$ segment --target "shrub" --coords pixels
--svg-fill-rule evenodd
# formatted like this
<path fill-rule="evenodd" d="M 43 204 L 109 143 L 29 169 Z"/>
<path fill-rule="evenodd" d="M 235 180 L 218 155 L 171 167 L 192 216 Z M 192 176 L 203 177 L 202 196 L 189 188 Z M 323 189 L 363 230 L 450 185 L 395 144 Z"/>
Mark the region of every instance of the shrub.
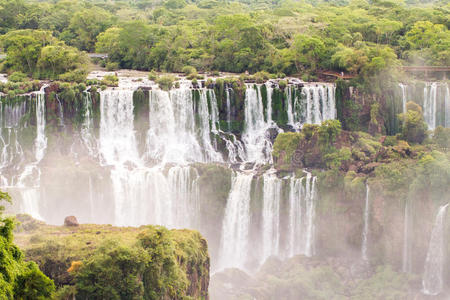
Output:
<path fill-rule="evenodd" d="M 159 77 L 156 81 L 156 83 L 159 85 L 160 89 L 168 91 L 169 90 L 172 88 L 173 84 L 176 80 L 175 76 L 171 75 L 166 75 Z"/>
<path fill-rule="evenodd" d="M 383 146 L 395 146 L 397 143 L 397 137 L 395 136 L 386 136 L 383 142 Z"/>
<path fill-rule="evenodd" d="M 118 86 L 118 82 L 119 80 L 117 76 L 115 75 L 105 75 L 102 81 L 102 84 L 109 86 L 116 87 Z"/>
<path fill-rule="evenodd" d="M 275 140 L 273 148 L 273 156 L 278 158 L 283 151 L 285 154 L 285 162 L 289 162 L 289 161 L 297 148 L 297 147 L 302 136 L 300 133 L 290 132 L 284 132 L 286 133 L 282 133 L 278 134 Z"/>
<path fill-rule="evenodd" d="M 8 80 L 12 82 L 22 82 L 26 80 L 27 80 L 27 75 L 21 72 L 13 72 L 12 74 L 8 76 Z"/>
<path fill-rule="evenodd" d="M 184 73 L 186 75 L 197 74 L 197 69 L 196 71 L 195 67 L 189 66 L 184 66 L 182 69 L 182 73 Z"/>
<path fill-rule="evenodd" d="M 439 126 L 435 129 L 433 137 L 433 141 L 441 147 L 444 148 L 449 149 L 450 147 L 450 128 L 445 128 L 441 126 Z"/>
<path fill-rule="evenodd" d="M 322 145 L 327 145 L 334 142 L 337 136 L 340 134 L 341 130 L 341 124 L 339 120 L 327 120 L 322 123 L 318 130 L 319 139 L 319 143 Z"/>
<path fill-rule="evenodd" d="M 279 88 L 282 89 L 286 88 L 288 84 L 286 80 L 280 80 L 278 84 L 279 84 Z"/>
<path fill-rule="evenodd" d="M 119 64 L 116 62 L 110 62 L 106 63 L 106 69 L 109 71 L 114 71 L 119 69 Z"/>
<path fill-rule="evenodd" d="M 427 126 L 424 120 L 421 110 L 415 110 L 414 106 L 414 110 L 410 109 L 404 114 L 400 114 L 399 117 L 403 122 L 402 133 L 402 139 L 412 143 L 422 143 L 426 137 Z"/>
<path fill-rule="evenodd" d="M 262 71 L 255 73 L 253 76 L 257 83 L 263 83 L 270 79 L 271 75 L 271 74 L 265 71 Z"/>
<path fill-rule="evenodd" d="M 158 77 L 157 73 L 153 70 L 150 72 L 149 71 L 148 78 L 148 79 L 152 81 L 156 81 Z"/>
<path fill-rule="evenodd" d="M 77 273 L 76 278 L 77 298 L 84 299 L 143 299 L 144 288 L 142 279 L 148 258 L 145 252 L 142 248 L 136 247 L 130 248 L 123 246 L 111 242 L 98 249 L 96 253 L 83 264 Z"/>
<path fill-rule="evenodd" d="M 78 82 L 78 83 L 86 81 L 85 80 L 87 75 L 87 71 L 83 69 L 76 69 L 71 71 L 70 71 L 63 74 L 59 75 L 59 80 L 70 82 Z"/>

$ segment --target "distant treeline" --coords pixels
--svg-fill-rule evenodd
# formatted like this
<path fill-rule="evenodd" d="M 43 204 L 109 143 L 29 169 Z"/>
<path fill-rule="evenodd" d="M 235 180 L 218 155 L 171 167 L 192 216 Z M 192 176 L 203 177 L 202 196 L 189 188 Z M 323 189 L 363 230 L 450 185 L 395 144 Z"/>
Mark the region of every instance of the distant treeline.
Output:
<path fill-rule="evenodd" d="M 181 71 L 184 66 L 192 66 L 199 70 L 213 70 L 233 72 L 255 72 L 263 70 L 276 74 L 302 74 L 307 79 L 313 79 L 318 70 L 328 70 L 352 73 L 366 80 L 393 66 L 401 64 L 450 65 L 450 40 L 449 27 L 450 5 L 443 2 L 410 4 L 395 0 L 377 0 L 368 2 L 364 0 L 319 2 L 314 6 L 307 1 L 226 1 L 204 0 L 194 2 L 182 0 L 151 1 L 145 0 L 129 1 L 47 1 L 0 0 L 0 40 L 3 49 L 9 56 L 2 66 L 3 71 L 20 71 L 37 78 L 54 78 L 64 74 L 63 79 L 69 80 L 85 74 L 86 59 L 80 51 L 108 53 L 109 57 L 106 64 L 109 69 L 124 68 L 173 72 Z"/>

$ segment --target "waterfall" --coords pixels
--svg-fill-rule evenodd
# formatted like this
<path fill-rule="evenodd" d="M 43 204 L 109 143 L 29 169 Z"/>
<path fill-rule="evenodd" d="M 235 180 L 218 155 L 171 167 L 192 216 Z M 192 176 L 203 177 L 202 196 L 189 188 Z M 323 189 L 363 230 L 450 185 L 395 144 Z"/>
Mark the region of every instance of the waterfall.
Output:
<path fill-rule="evenodd" d="M 56 94 L 55 97 L 58 103 L 58 111 L 59 125 L 60 127 L 64 127 L 64 116 L 63 107 L 59 98 L 58 94 Z"/>
<path fill-rule="evenodd" d="M 367 252 L 368 246 L 369 228 L 370 206 L 369 200 L 370 190 L 369 186 L 366 182 L 366 195 L 365 199 L 364 218 L 364 223 L 362 237 L 362 248 L 361 246 L 362 259 L 366 261 L 368 260 L 368 256 Z"/>
<path fill-rule="evenodd" d="M 437 83 L 433 82 L 435 83 L 427 84 L 424 88 L 424 105 L 423 103 L 424 113 L 423 111 L 425 122 L 427 123 L 429 131 L 430 130 L 434 130 L 436 127 L 436 119 L 437 97 Z"/>
<path fill-rule="evenodd" d="M 335 90 L 335 86 L 331 84 L 308 84 L 301 88 L 301 92 L 297 94 L 295 86 L 289 86 L 285 88 L 285 94 L 287 101 L 286 109 L 288 120 L 288 125 L 291 125 L 297 132 L 305 123 L 312 124 L 319 124 L 324 121 L 336 118 Z"/>
<path fill-rule="evenodd" d="M 219 269 L 232 267 L 245 268 L 246 259 L 249 252 L 249 235 L 250 213 L 251 186 L 253 174 L 240 173 L 236 174 L 233 173 L 231 189 L 228 197 L 223 220 L 220 251 L 220 258 Z"/>
<path fill-rule="evenodd" d="M 230 97 L 231 97 L 230 93 L 230 89 L 228 88 L 226 88 L 226 98 L 227 120 L 227 124 L 228 130 L 230 133 L 231 129 L 231 101 Z"/>
<path fill-rule="evenodd" d="M 443 289 L 443 284 L 444 280 L 443 276 L 445 259 L 444 254 L 444 240 L 445 236 L 444 227 L 445 216 L 446 210 L 449 204 L 441 206 L 437 214 L 435 222 L 432 231 L 428 250 L 425 263 L 425 268 L 422 283 L 423 287 L 422 292 L 428 295 L 437 295 L 441 293 Z"/>
<path fill-rule="evenodd" d="M 445 127 L 450 128 L 450 93 L 448 84 L 446 84 L 445 95 L 444 103 L 445 107 Z"/>
<path fill-rule="evenodd" d="M 402 95 L 402 112 L 405 113 L 406 113 L 406 109 L 407 95 L 407 86 L 401 83 L 399 83 L 400 89 L 401 87 Z"/>
<path fill-rule="evenodd" d="M 39 90 L 41 91 L 35 93 L 36 125 L 36 136 L 34 144 L 35 161 L 25 166 L 24 170 L 20 175 L 18 181 L 17 186 L 21 195 L 22 201 L 23 212 L 29 214 L 35 218 L 41 220 L 42 218 L 39 211 L 40 195 L 40 177 L 41 173 L 38 165 L 44 157 L 45 151 L 47 147 L 47 138 L 45 132 L 46 123 L 45 114 L 45 92 L 46 84 Z"/>
<path fill-rule="evenodd" d="M 245 95 L 245 127 L 242 136 L 242 141 L 245 147 L 246 152 L 245 161 L 255 162 L 261 164 L 268 163 L 272 163 L 272 144 L 267 130 L 272 126 L 271 122 L 266 122 L 264 116 L 265 116 L 263 103 L 261 93 L 261 86 L 259 85 L 253 86 L 248 84 Z M 271 93 L 271 90 L 267 90 L 268 94 Z"/>
<path fill-rule="evenodd" d="M 84 118 L 83 123 L 81 127 L 81 138 L 84 144 L 87 149 L 90 156 L 94 157 L 98 156 L 97 155 L 98 144 L 93 131 L 93 115 L 92 100 L 91 95 L 88 91 L 83 93 L 84 107 Z"/>
<path fill-rule="evenodd" d="M 411 256 L 411 251 L 409 241 L 409 229 L 411 225 L 410 224 L 410 209 L 409 200 L 405 200 L 404 219 L 403 240 L 403 246 L 402 267 L 402 271 L 406 273 L 410 273 L 412 271 Z"/>
<path fill-rule="evenodd" d="M 262 213 L 263 229 L 263 245 L 262 262 L 272 255 L 278 256 L 279 252 L 280 234 L 279 230 L 280 224 L 280 208 L 281 196 L 282 180 L 277 178 L 276 175 L 267 173 L 263 175 L 264 184 L 263 189 L 263 209 Z"/>
<path fill-rule="evenodd" d="M 99 144 L 101 155 L 103 162 L 109 165 L 122 165 L 126 163 L 131 163 L 135 165 L 142 165 L 138 152 L 134 129 L 133 98 L 133 90 L 106 90 L 100 92 L 100 111 L 101 115 L 100 126 L 100 135 Z"/>
<path fill-rule="evenodd" d="M 315 185 L 316 181 L 316 177 L 312 177 L 308 172 L 306 177 L 299 178 L 289 177 L 289 196 L 288 200 L 289 204 L 289 231 L 287 249 L 288 258 L 298 254 L 302 254 L 308 256 L 314 255 L 315 251 L 315 221 L 316 191 Z"/>
<path fill-rule="evenodd" d="M 198 103 L 194 103 L 192 92 L 189 88 L 181 88 L 169 91 L 155 90 L 150 92 L 150 124 L 147 136 L 147 156 L 151 159 L 166 162 L 173 162 L 183 164 L 190 162 L 202 162 L 221 161 L 223 160 L 220 153 L 216 151 L 211 140 L 211 135 L 212 131 L 217 131 L 218 115 L 218 107 L 212 90 L 210 94 L 211 113 L 208 108 L 208 96 L 209 90 L 203 89 L 199 91 L 199 98 Z"/>
<path fill-rule="evenodd" d="M 101 118 L 100 125 L 100 149 L 102 160 L 105 164 L 113 166 L 111 173 L 114 191 L 115 219 L 115 224 L 123 226 L 128 225 L 137 226 L 150 223 L 159 224 L 170 227 L 183 227 L 191 225 L 198 215 L 198 188 L 196 183 L 198 175 L 191 167 L 177 165 L 166 169 L 163 164 L 152 167 L 146 167 L 144 159 L 139 155 L 134 127 L 133 90 L 106 90 L 101 92 L 100 103 Z M 168 94 L 161 91 L 161 97 L 153 102 L 157 105 L 162 103 L 164 106 L 169 99 Z M 181 119 L 186 117 L 181 109 L 177 114 L 167 115 Z M 158 126 L 157 122 L 152 122 L 153 115 L 151 109 L 150 118 L 150 126 Z"/>
<path fill-rule="evenodd" d="M 0 172 L 0 185 L 4 186 L 13 185 L 13 178 L 8 178 L 7 173 L 7 168 L 13 167 L 17 168 L 24 159 L 24 152 L 19 140 L 19 136 L 21 128 L 21 121 L 27 111 L 27 101 L 9 101 L 5 99 L 4 101 L 0 101 L 0 171 L 6 170 L 6 172 Z"/>

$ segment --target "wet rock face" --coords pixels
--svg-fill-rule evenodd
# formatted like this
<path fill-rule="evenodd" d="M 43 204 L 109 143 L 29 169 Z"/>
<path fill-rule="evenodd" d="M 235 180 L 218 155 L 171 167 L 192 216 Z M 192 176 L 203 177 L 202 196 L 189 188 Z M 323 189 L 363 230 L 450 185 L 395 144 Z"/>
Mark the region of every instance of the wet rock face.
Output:
<path fill-rule="evenodd" d="M 80 225 L 79 224 L 76 217 L 74 216 L 67 216 L 64 220 L 64 226 L 72 227 L 76 227 Z"/>

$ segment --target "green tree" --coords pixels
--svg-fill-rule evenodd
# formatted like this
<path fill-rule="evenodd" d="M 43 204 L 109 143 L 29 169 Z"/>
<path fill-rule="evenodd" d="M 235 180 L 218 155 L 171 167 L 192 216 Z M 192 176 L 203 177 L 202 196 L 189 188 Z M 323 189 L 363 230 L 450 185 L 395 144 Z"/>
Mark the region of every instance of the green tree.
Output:
<path fill-rule="evenodd" d="M 75 46 L 81 50 L 85 50 L 90 52 L 94 51 L 96 39 L 99 34 L 103 32 L 113 24 L 114 18 L 110 13 L 105 10 L 98 7 L 92 7 L 81 10 L 74 14 L 70 21 L 70 25 L 65 33 L 63 38 L 66 42 Z"/>
<path fill-rule="evenodd" d="M 14 31 L 11 31 L 0 38 L 0 42 L 7 55 L 6 65 L 14 70 L 29 74 L 32 74 L 36 69 L 36 65 L 40 55 L 41 49 L 47 45 L 52 43 L 54 40 L 50 32 L 38 30 L 18 30 Z"/>
<path fill-rule="evenodd" d="M 147 254 L 140 247 L 130 248 L 119 245 L 114 242 L 109 242 L 98 249 L 95 254 L 84 263 L 76 274 L 76 280 L 77 298 L 84 299 L 108 299 L 112 300 L 127 299 L 143 299 L 144 288 L 142 279 L 146 265 L 149 261 Z"/>
<path fill-rule="evenodd" d="M 325 47 L 323 42 L 320 38 L 308 36 L 303 34 L 298 34 L 295 38 L 294 42 L 291 47 L 296 67 L 298 72 L 304 71 L 306 69 L 310 69 L 314 71 L 318 68 L 320 63 L 322 59 L 325 51 Z"/>
<path fill-rule="evenodd" d="M 427 126 L 425 122 L 423 117 L 422 108 L 418 105 L 412 102 L 407 102 L 407 112 L 404 114 L 399 114 L 399 119 L 403 121 L 402 134 L 402 138 L 407 141 L 413 143 L 422 143 L 426 136 Z"/>
<path fill-rule="evenodd" d="M 50 298 L 55 289 L 53 282 L 41 272 L 34 262 L 23 262 L 23 255 L 19 248 L 13 242 L 13 234 L 14 222 L 13 218 L 1 216 L 5 206 L 0 205 L 0 299 L 14 299 L 25 300 L 32 299 L 41 300 Z M 0 201 L 12 202 L 10 196 L 6 193 L 0 191 Z"/>

